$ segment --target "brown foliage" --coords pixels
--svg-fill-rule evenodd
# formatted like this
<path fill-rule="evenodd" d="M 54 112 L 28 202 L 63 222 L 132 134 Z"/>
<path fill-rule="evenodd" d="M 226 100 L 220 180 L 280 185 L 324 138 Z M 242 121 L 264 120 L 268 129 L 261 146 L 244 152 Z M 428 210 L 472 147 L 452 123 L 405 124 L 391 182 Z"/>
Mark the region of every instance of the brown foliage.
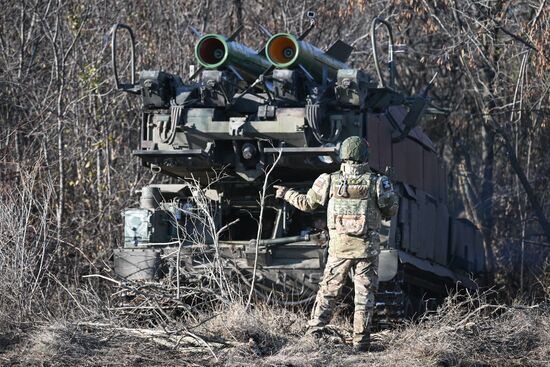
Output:
<path fill-rule="evenodd" d="M 186 28 L 191 25 L 204 32 L 228 33 L 242 20 L 245 28 L 239 41 L 258 49 L 266 40 L 255 24 L 259 23 L 274 31 L 302 32 L 307 26 L 306 10 L 316 10 L 319 24 L 307 39 L 322 48 L 341 38 L 355 46 L 350 63 L 374 73 L 368 31 L 370 18 L 379 15 L 393 22 L 397 40 L 408 45 L 408 53 L 398 55 L 398 88 L 411 94 L 419 93 L 437 71 L 438 75 L 432 94 L 434 104 L 452 111 L 449 119 L 426 118 L 421 125 L 435 141 L 450 170 L 450 196 L 453 214 L 462 212 L 483 230 L 488 256 L 495 252 L 497 279 L 513 290 L 518 288 L 520 249 L 525 246 L 525 284 L 530 284 L 548 254 L 537 244 L 548 244 L 533 206 L 538 201 L 543 215 L 548 214 L 547 188 L 550 170 L 547 149 L 550 145 L 548 49 L 549 16 L 544 1 L 533 0 L 521 2 L 499 0 L 437 1 L 364 1 L 322 2 L 307 0 L 300 3 L 281 1 L 173 1 L 154 4 L 144 1 L 105 1 L 101 2 L 24 0 L 16 3 L 3 0 L 0 18 L 0 124 L 0 169 L 2 202 L 8 214 L 14 208 L 28 211 L 27 233 L 20 244 L 31 260 L 29 272 L 16 274 L 30 279 L 32 297 L 38 288 L 47 293 L 56 282 L 78 289 L 95 284 L 80 275 L 107 268 L 112 248 L 121 242 L 120 210 L 133 203 L 132 193 L 152 177 L 130 155 L 138 140 L 139 100 L 114 90 L 110 67 L 109 28 L 118 21 L 131 25 L 137 33 L 138 68 L 160 68 L 186 77 L 193 58 L 194 37 Z M 32 170 L 38 183 L 22 203 L 9 201 L 15 187 L 23 191 Z M 526 187 L 509 161 L 514 155 L 535 196 L 526 198 Z M 30 304 L 12 295 L 15 306 L 24 311 Z M 9 218 L 4 222 L 8 237 L 13 226 Z M 44 277 L 46 266 L 56 278 Z"/>

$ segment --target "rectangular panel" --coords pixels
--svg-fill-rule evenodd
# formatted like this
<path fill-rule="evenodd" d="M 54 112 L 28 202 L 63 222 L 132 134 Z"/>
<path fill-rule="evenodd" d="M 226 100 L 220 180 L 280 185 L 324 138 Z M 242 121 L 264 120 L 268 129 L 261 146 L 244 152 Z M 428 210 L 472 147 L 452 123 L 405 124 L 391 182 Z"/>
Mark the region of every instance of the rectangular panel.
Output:
<path fill-rule="evenodd" d="M 411 218 L 411 252 L 415 253 L 420 255 L 421 244 L 422 240 L 421 232 L 422 214 L 423 196 L 421 192 L 417 192 L 417 198 L 416 202 L 411 201 L 411 208 L 410 212 Z"/>
<path fill-rule="evenodd" d="M 388 240 L 388 244 L 390 248 L 397 248 L 396 241 L 396 236 L 397 230 L 398 220 L 396 217 L 392 217 L 391 221 L 390 222 L 389 236 Z"/>
<path fill-rule="evenodd" d="M 435 206 L 432 204 L 423 191 L 417 190 L 416 192 L 419 208 L 417 229 L 418 233 L 418 247 L 417 252 L 418 256 L 422 258 L 431 259 L 433 255 L 433 241 L 435 226 Z"/>
<path fill-rule="evenodd" d="M 408 138 L 407 138 L 397 143 L 393 144 L 392 149 L 393 166 L 395 167 L 396 173 L 399 179 L 417 188 L 422 189 L 423 185 L 423 168 L 424 164 L 423 153 L 423 148 L 419 143 Z"/>
<path fill-rule="evenodd" d="M 426 258 L 434 259 L 435 255 L 436 237 L 436 232 L 438 229 L 436 225 L 437 224 L 436 211 L 436 205 L 435 201 L 427 197 L 425 203 L 424 217 L 425 225 L 423 226 L 424 234 L 424 241 L 423 245 L 425 248 Z"/>
<path fill-rule="evenodd" d="M 421 144 L 413 140 L 409 139 L 405 139 L 407 143 L 407 156 L 405 157 L 407 164 L 406 163 L 407 171 L 407 182 L 420 189 L 426 191 L 423 187 L 423 151 L 424 149 Z"/>
<path fill-rule="evenodd" d="M 410 203 L 409 199 L 402 196 L 400 199 L 399 216 L 398 216 L 401 229 L 401 248 L 405 250 L 410 249 L 410 221 L 409 217 L 410 217 L 409 213 Z"/>
<path fill-rule="evenodd" d="M 385 115 L 380 114 L 379 124 L 379 133 L 378 137 L 379 151 L 379 165 L 382 171 L 386 166 L 392 165 L 392 134 L 393 128 L 391 124 Z"/>
<path fill-rule="evenodd" d="M 436 230 L 434 248 L 434 259 L 438 264 L 446 265 L 448 260 L 449 240 L 448 232 L 449 228 L 449 217 L 447 207 L 443 203 L 439 202 L 436 209 L 437 214 L 436 223 Z"/>
<path fill-rule="evenodd" d="M 434 197 L 438 198 L 439 194 L 435 190 L 436 186 L 437 168 L 436 166 L 437 158 L 434 152 L 433 152 L 424 148 L 423 153 L 423 159 L 424 163 L 423 168 L 423 184 L 424 190 Z"/>
<path fill-rule="evenodd" d="M 367 114 L 367 140 L 369 143 L 369 164 L 373 169 L 380 170 L 380 164 L 379 160 L 380 152 L 379 138 L 380 132 L 379 134 L 380 122 L 377 114 Z"/>
<path fill-rule="evenodd" d="M 427 203 L 425 199 L 425 193 L 417 188 L 416 192 L 418 208 L 418 217 L 417 232 L 418 240 L 417 245 L 418 247 L 417 252 L 418 256 L 422 258 L 426 258 L 428 254 L 426 245 L 427 235 L 428 216 L 427 209 Z"/>
<path fill-rule="evenodd" d="M 393 157 L 392 165 L 395 170 L 396 176 L 399 180 L 404 182 L 409 183 L 407 179 L 407 173 L 408 169 L 407 167 L 408 161 L 407 157 L 408 151 L 407 139 L 395 144 L 392 144 L 392 159 Z"/>
<path fill-rule="evenodd" d="M 408 222 L 409 200 L 408 198 L 400 194 L 398 215 L 399 223 L 406 223 Z"/>
<path fill-rule="evenodd" d="M 442 200 L 443 195 L 446 195 L 447 189 L 444 183 L 444 172 L 442 169 L 442 160 L 439 156 L 435 156 L 434 163 L 434 167 L 432 180 L 433 190 L 433 195 L 440 200 Z"/>

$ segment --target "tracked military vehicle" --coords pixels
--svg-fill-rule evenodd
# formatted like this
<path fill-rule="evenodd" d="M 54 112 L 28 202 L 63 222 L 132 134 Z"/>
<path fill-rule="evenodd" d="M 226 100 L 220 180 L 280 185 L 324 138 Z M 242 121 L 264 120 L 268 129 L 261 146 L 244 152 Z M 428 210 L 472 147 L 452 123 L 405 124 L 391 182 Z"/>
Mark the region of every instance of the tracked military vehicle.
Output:
<path fill-rule="evenodd" d="M 301 35 L 282 33 L 271 35 L 259 52 L 236 42 L 240 29 L 228 37 L 216 34 L 200 35 L 194 50 L 198 68 L 187 81 L 165 71 L 143 70 L 135 81 L 133 33 L 127 26 L 118 24 L 112 29 L 114 78 L 118 89 L 141 96 L 141 138 L 133 154 L 145 166 L 159 174 L 173 177 L 177 183 L 168 185 L 152 184 L 141 189 L 140 206 L 124 210 L 124 246 L 115 250 L 115 270 L 120 276 L 132 279 L 153 279 L 175 273 L 166 266 L 166 258 L 178 254 L 178 264 L 197 272 L 205 260 L 204 253 L 196 248 L 215 248 L 215 254 L 225 261 L 227 271 L 237 274 L 249 287 L 252 270 L 256 267 L 255 293 L 274 302 L 289 303 L 307 303 L 314 299 L 325 261 L 327 237 L 325 212 L 303 213 L 274 198 L 272 184 L 286 185 L 306 191 L 320 174 L 339 170 L 338 146 L 346 137 L 357 135 L 369 141 L 369 164 L 374 171 L 391 175 L 400 196 L 399 213 L 383 224 L 379 272 L 380 288 L 376 298 L 379 323 L 385 323 L 421 311 L 427 300 L 443 298 L 450 287 L 476 288 L 475 277 L 484 276 L 485 262 L 480 233 L 468 220 L 450 217 L 447 205 L 447 171 L 432 142 L 419 126 L 420 119 L 431 109 L 426 90 L 418 96 L 408 96 L 396 90 L 393 38 L 391 26 L 377 17 L 370 28 L 377 79 L 346 63 L 353 48 L 340 40 L 324 52 L 305 40 L 313 24 Z M 119 30 L 129 31 L 132 54 L 130 83 L 120 83 L 117 69 L 116 39 Z M 381 70 L 377 48 L 377 29 L 384 26 L 389 35 L 389 78 L 385 79 Z M 267 189 L 262 216 L 258 193 L 263 192 L 265 182 Z"/>

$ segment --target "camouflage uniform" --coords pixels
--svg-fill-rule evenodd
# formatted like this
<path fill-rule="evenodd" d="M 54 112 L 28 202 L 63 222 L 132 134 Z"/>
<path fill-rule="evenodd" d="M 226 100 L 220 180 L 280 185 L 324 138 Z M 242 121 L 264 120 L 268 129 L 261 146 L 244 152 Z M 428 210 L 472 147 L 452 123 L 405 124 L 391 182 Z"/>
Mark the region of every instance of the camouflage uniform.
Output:
<path fill-rule="evenodd" d="M 288 188 L 284 193 L 284 199 L 302 211 L 311 211 L 328 204 L 327 211 L 327 222 L 330 238 L 328 259 L 320 285 L 311 319 L 309 323 L 311 331 L 322 330 L 330 320 L 334 306 L 335 300 L 345 283 L 347 275 L 352 268 L 354 272 L 355 299 L 354 320 L 354 345 L 369 345 L 370 327 L 374 305 L 374 293 L 378 285 L 378 257 L 380 250 L 379 230 L 382 217 L 390 217 L 397 212 L 398 199 L 388 178 L 376 174 L 370 170 L 367 163 L 356 163 L 352 161 L 344 161 L 339 172 L 331 174 L 322 174 L 314 183 L 312 188 L 305 195 Z"/>

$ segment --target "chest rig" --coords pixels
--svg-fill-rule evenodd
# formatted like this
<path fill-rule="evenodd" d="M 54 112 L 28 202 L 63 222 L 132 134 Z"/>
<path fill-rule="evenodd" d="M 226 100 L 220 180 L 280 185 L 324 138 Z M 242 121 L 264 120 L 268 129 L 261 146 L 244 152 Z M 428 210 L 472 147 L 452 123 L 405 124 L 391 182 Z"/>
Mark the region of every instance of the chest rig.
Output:
<path fill-rule="evenodd" d="M 381 223 L 381 214 L 376 202 L 376 183 L 378 176 L 368 170 L 368 166 L 364 165 L 343 166 L 342 170 L 331 175 L 331 180 L 327 213 L 327 225 L 330 230 L 342 235 L 347 235 L 363 237 L 370 231 L 378 231 Z"/>

